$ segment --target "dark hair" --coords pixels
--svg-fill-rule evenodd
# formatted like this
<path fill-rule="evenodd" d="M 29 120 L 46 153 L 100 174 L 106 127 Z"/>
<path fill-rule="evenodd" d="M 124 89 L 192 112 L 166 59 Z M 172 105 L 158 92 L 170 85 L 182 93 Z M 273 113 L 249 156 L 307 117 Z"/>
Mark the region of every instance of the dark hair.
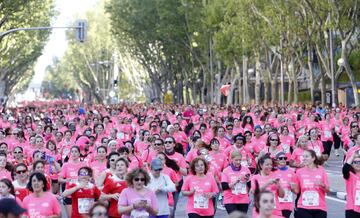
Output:
<path fill-rule="evenodd" d="M 257 173 L 260 173 L 261 169 L 262 171 L 261 165 L 263 165 L 267 159 L 269 159 L 272 161 L 273 165 L 274 168 L 274 165 L 275 162 L 271 157 L 269 153 L 267 153 L 264 155 L 259 157 L 257 162 L 256 169 Z"/>
<path fill-rule="evenodd" d="M 133 181 L 139 174 L 143 174 L 145 178 L 145 182 L 144 185 L 146 186 L 150 181 L 150 177 L 148 173 L 142 168 L 136 168 L 134 169 L 128 173 L 126 177 L 126 181 L 128 185 L 129 186 L 133 186 Z"/>
<path fill-rule="evenodd" d="M 32 168 L 33 172 L 38 164 L 43 164 L 45 167 L 46 162 L 43 160 L 38 160 L 34 162 Z"/>
<path fill-rule="evenodd" d="M 76 149 L 77 149 L 80 154 L 80 147 L 75 145 L 71 147 L 70 150 L 70 151 L 75 148 Z"/>
<path fill-rule="evenodd" d="M 105 211 L 108 211 L 108 206 L 107 208 L 106 204 L 101 201 L 97 201 L 97 202 L 93 204 L 89 211 L 89 214 L 91 218 L 93 215 L 93 213 L 96 207 L 103 207 L 107 210 Z"/>
<path fill-rule="evenodd" d="M 190 164 L 190 170 L 193 175 L 196 175 L 195 166 L 196 163 L 200 161 L 202 161 L 204 163 L 205 169 L 204 173 L 205 175 L 208 171 L 208 167 L 209 167 L 206 161 L 201 157 L 198 157 L 194 158 L 192 162 Z"/>
<path fill-rule="evenodd" d="M 242 124 L 241 127 L 244 128 L 246 124 L 249 124 L 250 126 L 254 127 L 254 125 L 252 117 L 247 115 L 248 116 L 244 116 L 242 120 Z M 247 117 L 248 118 L 252 119 L 250 121 L 250 123 L 247 123 Z"/>
<path fill-rule="evenodd" d="M 23 153 L 23 148 L 20 146 L 16 146 L 13 148 L 13 152 L 15 149 L 20 149 Z"/>
<path fill-rule="evenodd" d="M 16 169 L 19 167 L 25 167 L 26 170 L 28 170 L 28 169 L 27 165 L 23 163 L 21 163 L 17 164 L 14 168 L 14 172 L 16 173 Z"/>
<path fill-rule="evenodd" d="M 184 152 L 183 145 L 180 143 L 175 143 L 175 147 L 174 148 L 175 152 L 182 154 L 184 157 Z"/>
<path fill-rule="evenodd" d="M 49 150 L 50 150 L 49 147 L 49 143 L 51 143 L 55 145 L 55 151 L 57 151 L 57 147 L 55 142 L 53 140 L 49 140 L 46 144 L 46 148 Z"/>
<path fill-rule="evenodd" d="M 107 160 L 107 165 L 106 163 L 107 168 L 110 168 L 110 161 L 111 157 L 115 155 L 119 156 L 121 155 L 117 152 L 112 152 L 108 155 Z"/>
<path fill-rule="evenodd" d="M 255 180 L 254 198 L 254 204 L 256 212 L 259 213 L 260 205 L 260 200 L 262 195 L 265 194 L 270 194 L 274 195 L 273 194 L 271 191 L 264 189 L 260 189 L 259 184 L 257 180 Z"/>
<path fill-rule="evenodd" d="M 275 135 L 277 137 L 278 141 L 277 142 L 277 146 L 281 145 L 280 144 L 280 138 L 277 133 L 272 133 L 268 135 L 266 143 L 266 146 L 270 146 L 270 139 Z"/>
<path fill-rule="evenodd" d="M 235 135 L 232 140 L 233 140 L 234 144 L 237 140 L 242 140 L 242 141 L 245 146 L 246 142 L 246 138 L 240 133 L 236 135 Z"/>
<path fill-rule="evenodd" d="M 313 150 L 307 149 L 309 150 L 305 150 L 304 152 L 308 152 L 312 158 L 315 158 L 314 163 L 316 166 L 321 166 L 324 162 L 325 160 L 321 157 L 319 157 L 317 156 L 315 151 Z"/>
<path fill-rule="evenodd" d="M 184 129 L 184 132 L 188 137 L 190 133 L 190 131 L 193 127 L 194 129 L 194 124 L 193 123 L 189 123 Z"/>
<path fill-rule="evenodd" d="M 43 182 L 43 191 L 46 192 L 47 190 L 47 186 L 48 186 L 46 178 L 43 173 L 37 172 L 35 172 L 31 174 L 29 180 L 28 184 L 27 185 L 27 189 L 28 187 L 29 191 L 34 192 L 33 188 L 32 187 L 32 181 L 33 177 L 37 177 L 35 178 Z"/>
<path fill-rule="evenodd" d="M 78 173 L 78 175 L 80 175 L 80 171 L 85 169 L 86 171 L 87 169 L 88 175 L 88 176 L 92 177 L 93 176 L 93 172 L 92 168 L 91 168 L 87 166 L 82 166 L 84 167 L 79 168 Z"/>
<path fill-rule="evenodd" d="M 170 159 L 166 154 L 165 152 L 159 152 L 157 155 L 161 154 L 162 155 L 165 157 L 165 165 L 170 168 L 177 172 L 181 169 L 180 168 L 175 160 Z"/>
<path fill-rule="evenodd" d="M 4 178 L 0 180 L 0 182 L 4 183 L 10 190 L 10 191 L 8 192 L 14 196 L 15 196 L 15 191 L 14 187 L 12 183 L 9 179 L 5 178 Z"/>
<path fill-rule="evenodd" d="M 123 161 L 128 169 L 129 165 L 129 161 L 122 157 L 118 159 L 117 159 L 115 163 L 116 166 L 117 162 L 122 161 Z"/>
<path fill-rule="evenodd" d="M 107 153 L 107 147 L 106 147 L 102 145 L 98 147 L 97 147 L 96 151 L 98 152 L 100 148 L 101 150 L 101 148 L 105 150 L 105 153 Z"/>

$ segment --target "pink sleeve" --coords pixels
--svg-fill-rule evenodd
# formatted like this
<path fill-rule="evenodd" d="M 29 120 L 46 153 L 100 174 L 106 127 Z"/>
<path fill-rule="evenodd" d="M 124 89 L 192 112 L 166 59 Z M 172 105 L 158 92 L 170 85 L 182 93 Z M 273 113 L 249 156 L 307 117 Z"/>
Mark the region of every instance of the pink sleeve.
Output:
<path fill-rule="evenodd" d="M 57 200 L 55 196 L 53 196 L 52 201 L 53 209 L 52 207 L 53 213 L 53 215 L 59 215 L 61 212 L 61 208 L 58 201 Z"/>
<path fill-rule="evenodd" d="M 128 198 L 127 193 L 127 189 L 126 189 L 122 191 L 119 198 L 118 203 L 118 205 L 124 206 L 128 206 L 129 202 L 127 198 Z"/>
<path fill-rule="evenodd" d="M 66 178 L 67 172 L 67 164 L 64 164 L 61 169 L 60 173 L 59 174 L 62 178 Z"/>
<path fill-rule="evenodd" d="M 184 183 L 182 187 L 182 191 L 189 191 L 190 190 L 189 183 L 190 177 L 186 177 Z"/>
<path fill-rule="evenodd" d="M 219 192 L 218 186 L 214 177 L 210 177 L 210 178 L 212 182 L 212 192 L 217 193 Z"/>
<path fill-rule="evenodd" d="M 154 192 L 151 191 L 151 197 L 150 195 L 151 199 L 151 202 L 152 208 L 157 210 L 158 208 L 158 202 L 156 201 L 158 201 Z"/>
<path fill-rule="evenodd" d="M 221 175 L 221 182 L 225 182 L 228 183 L 229 182 L 228 177 L 225 171 L 223 171 Z"/>
<path fill-rule="evenodd" d="M 326 169 L 323 169 L 324 179 L 324 184 L 328 187 L 329 187 L 328 176 L 325 170 Z"/>
<path fill-rule="evenodd" d="M 187 169 L 186 168 L 187 166 L 185 158 L 181 158 L 180 161 L 180 163 L 179 167 Z"/>

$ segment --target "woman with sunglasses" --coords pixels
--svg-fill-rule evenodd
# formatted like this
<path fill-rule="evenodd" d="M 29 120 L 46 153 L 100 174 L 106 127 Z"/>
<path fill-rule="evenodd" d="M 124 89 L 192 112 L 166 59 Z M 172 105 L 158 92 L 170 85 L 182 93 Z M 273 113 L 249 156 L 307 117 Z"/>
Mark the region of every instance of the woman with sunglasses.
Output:
<path fill-rule="evenodd" d="M 214 207 L 213 198 L 217 195 L 219 191 L 218 186 L 212 174 L 208 172 L 208 163 L 201 157 L 197 157 L 192 161 L 190 165 L 191 175 L 188 175 L 185 180 L 182 188 L 182 192 L 184 196 L 188 196 L 188 199 L 186 207 L 186 211 L 189 218 L 209 217 L 213 217 L 215 212 Z"/>
<path fill-rule="evenodd" d="M 345 161 L 349 159 L 352 155 L 360 150 L 360 133 L 353 135 L 353 140 L 354 146 L 350 148 L 347 152 L 345 157 Z"/>
<path fill-rule="evenodd" d="M 326 160 L 328 159 L 328 155 L 326 154 L 324 154 L 324 148 L 321 140 L 320 139 L 317 128 L 313 128 L 309 130 L 309 135 L 310 137 L 308 141 L 308 148 L 314 150 L 316 153 L 318 157 L 323 157 L 325 161 Z"/>
<path fill-rule="evenodd" d="M 360 217 L 360 188 L 358 184 L 360 183 L 360 154 L 359 152 L 355 152 L 348 158 L 344 165 L 342 170 L 344 179 L 345 179 L 346 185 L 346 189 L 347 195 L 346 199 L 345 216 L 347 218 L 355 218 Z"/>
<path fill-rule="evenodd" d="M 285 193 L 281 183 L 280 184 L 280 180 L 279 176 L 273 173 L 274 165 L 273 160 L 270 155 L 271 154 L 265 154 L 259 158 L 257 164 L 257 168 L 258 174 L 254 175 L 251 180 L 251 191 L 254 193 L 256 187 L 256 183 L 258 183 L 261 190 L 262 189 L 267 190 L 272 192 L 275 198 L 275 208 L 273 211 L 272 215 L 282 216 L 281 205 L 280 207 L 279 197 L 282 198 L 285 196 Z M 253 215 L 257 215 L 256 211 L 254 209 L 253 214 Z"/>
<path fill-rule="evenodd" d="M 209 162 L 210 166 L 209 166 L 214 173 L 215 175 L 221 175 L 221 172 L 229 165 L 227 156 L 221 151 L 220 150 L 220 145 L 219 141 L 215 138 L 213 138 L 210 142 L 210 146 L 211 148 L 208 155 L 209 155 L 211 161 Z M 216 181 L 220 182 L 221 177 L 219 176 L 219 178 L 216 178 Z"/>
<path fill-rule="evenodd" d="M 27 184 L 29 179 L 29 175 L 27 166 L 25 164 L 19 163 L 21 164 L 16 165 L 14 169 L 14 175 L 15 179 L 13 182 L 14 187 L 16 196 L 18 198 L 22 201 L 25 197 L 29 195 L 29 191 L 27 188 Z"/>
<path fill-rule="evenodd" d="M 98 177 L 99 178 L 95 178 L 96 183 L 97 187 L 98 187 L 101 189 L 108 178 L 114 174 L 115 174 L 116 168 L 116 161 L 120 156 L 121 155 L 117 152 L 111 152 L 107 157 L 107 163 L 106 165 L 107 169 L 101 173 Z"/>
<path fill-rule="evenodd" d="M 65 191 L 62 194 L 63 197 L 71 196 L 72 202 L 72 209 L 71 218 L 81 218 L 85 216 L 89 215 L 90 208 L 91 208 L 95 201 L 99 199 L 101 192 L 91 181 L 93 178 L 92 169 L 88 167 L 81 167 L 78 172 L 78 181 L 69 185 Z"/>
<path fill-rule="evenodd" d="M 354 121 L 350 123 L 350 133 L 348 135 L 342 136 L 342 139 L 344 143 L 344 149 L 347 150 L 353 147 L 356 143 L 354 142 L 355 136 L 356 135 L 360 133 L 360 131 L 359 124 L 356 122 Z"/>
<path fill-rule="evenodd" d="M 289 218 L 290 217 L 294 207 L 294 200 L 293 193 L 297 194 L 299 190 L 298 189 L 296 183 L 297 183 L 296 176 L 294 170 L 288 167 L 287 162 L 288 158 L 286 156 L 284 152 L 281 152 L 276 155 L 276 163 L 277 169 L 274 173 L 279 179 L 280 177 L 280 183 L 282 186 L 284 190 L 284 197 L 280 198 L 278 198 L 280 206 L 281 206 L 282 210 L 282 214 L 285 218 Z"/>
<path fill-rule="evenodd" d="M 296 173 L 297 183 L 299 187 L 300 191 L 300 195 L 298 199 L 297 206 L 297 210 L 294 218 L 327 218 L 327 210 L 325 196 L 330 190 L 329 189 L 328 177 L 326 172 L 324 168 L 320 166 L 323 162 L 322 160 L 317 157 L 315 151 L 311 150 L 306 150 L 303 154 L 303 161 L 304 167 L 300 169 L 297 169 Z"/>
<path fill-rule="evenodd" d="M 222 171 L 221 182 L 221 186 L 224 194 L 224 198 L 223 202 L 225 206 L 226 210 L 228 214 L 232 213 L 234 211 L 240 211 L 244 213 L 247 213 L 248 208 L 250 200 L 248 195 L 249 193 L 249 189 L 247 185 L 249 181 L 251 173 L 247 167 L 241 165 L 242 160 L 242 156 L 240 152 L 236 150 L 231 152 L 231 162 L 229 166 Z"/>
<path fill-rule="evenodd" d="M 118 210 L 119 214 L 122 214 L 122 218 L 139 217 L 143 217 L 156 216 L 158 212 L 158 208 L 157 199 L 155 193 L 146 187 L 150 181 L 150 177 L 148 173 L 142 168 L 138 168 L 133 170 L 127 174 L 126 179 L 127 184 L 128 188 L 124 189 L 120 195 L 118 203 Z"/>
<path fill-rule="evenodd" d="M 272 158 L 275 158 L 277 153 L 282 152 L 284 152 L 289 159 L 291 156 L 290 150 L 289 147 L 284 148 L 281 143 L 280 140 L 280 139 L 277 133 L 272 133 L 268 136 L 266 145 L 268 145 L 262 150 L 261 150 L 258 156 L 259 157 L 260 157 L 265 154 L 270 154 L 271 159 Z"/>
<path fill-rule="evenodd" d="M 117 205 L 119 197 L 121 193 L 127 186 L 125 179 L 126 173 L 128 172 L 128 168 L 129 164 L 127 160 L 123 158 L 118 158 L 115 163 L 116 167 L 113 175 L 112 175 L 105 181 L 100 198 L 102 200 L 103 200 L 109 201 L 109 217 L 121 217 L 121 216 L 118 212 Z"/>
<path fill-rule="evenodd" d="M 31 175 L 29 179 L 28 188 L 31 194 L 25 197 L 23 201 L 23 206 L 27 211 L 27 217 L 32 218 L 44 217 L 51 218 L 61 218 L 61 208 L 57 199 L 55 195 L 48 191 L 47 186 L 47 181 L 44 175 L 40 172 L 36 172 Z"/>
<path fill-rule="evenodd" d="M 24 152 L 23 148 L 20 146 L 16 146 L 13 150 L 13 155 L 12 164 L 15 165 L 20 164 L 18 163 L 23 163 L 28 166 L 29 164 L 28 160 L 26 158 L 25 160 Z"/>

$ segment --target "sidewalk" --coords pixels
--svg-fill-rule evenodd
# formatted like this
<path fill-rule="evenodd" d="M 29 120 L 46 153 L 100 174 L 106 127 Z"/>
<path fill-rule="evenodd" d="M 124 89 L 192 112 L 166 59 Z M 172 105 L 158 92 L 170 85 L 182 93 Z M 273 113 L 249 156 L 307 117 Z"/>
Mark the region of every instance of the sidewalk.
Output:
<path fill-rule="evenodd" d="M 346 199 L 346 188 L 345 181 L 342 175 L 342 171 L 343 161 L 344 156 L 342 153 L 338 158 L 335 154 L 333 150 L 330 156 L 330 158 L 326 164 L 324 166 L 328 174 L 328 179 L 330 187 L 330 191 L 329 195 L 344 200 Z"/>

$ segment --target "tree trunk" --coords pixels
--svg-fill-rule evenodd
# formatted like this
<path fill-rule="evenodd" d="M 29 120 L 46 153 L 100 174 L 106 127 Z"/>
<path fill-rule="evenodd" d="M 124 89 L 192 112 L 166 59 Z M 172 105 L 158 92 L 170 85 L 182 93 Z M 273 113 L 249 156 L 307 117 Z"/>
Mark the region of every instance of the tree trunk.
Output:
<path fill-rule="evenodd" d="M 292 98 L 292 91 L 293 87 L 292 89 L 293 82 L 290 78 L 289 76 L 288 82 L 289 86 L 288 84 L 288 97 L 287 95 L 288 99 L 287 97 L 287 103 L 290 104 L 292 100 L 291 96 Z"/>
<path fill-rule="evenodd" d="M 242 76 L 241 78 L 241 72 L 240 65 L 238 61 L 234 60 L 235 67 L 236 71 L 236 73 L 239 77 L 238 84 L 238 91 L 239 89 L 238 95 L 239 93 L 238 99 L 238 103 L 240 106 L 243 102 L 243 88 L 241 80 Z"/>
<path fill-rule="evenodd" d="M 313 65 L 313 49 L 309 42 L 308 44 L 307 42 L 307 47 L 308 53 L 307 51 L 308 57 L 308 62 L 307 60 L 309 70 L 308 70 L 310 82 L 310 90 L 311 98 L 311 102 L 314 103 L 314 82 Z"/>
<path fill-rule="evenodd" d="M 277 99 L 276 97 L 277 95 L 276 84 L 277 86 L 277 79 L 275 78 L 274 77 L 271 81 L 271 94 L 272 96 L 271 103 L 273 107 Z"/>
<path fill-rule="evenodd" d="M 298 102 L 298 84 L 296 76 L 296 73 L 295 75 L 294 82 L 293 86 L 294 84 L 294 97 L 293 101 L 296 105 Z"/>
<path fill-rule="evenodd" d="M 214 90 L 214 80 L 213 63 L 213 52 L 212 39 L 210 36 L 209 45 L 209 54 L 210 58 L 209 56 L 210 74 L 210 103 L 213 104 L 214 102 L 215 95 Z"/>
<path fill-rule="evenodd" d="M 255 52 L 256 69 L 255 70 L 255 102 L 256 105 L 260 105 L 260 100 L 261 102 L 260 95 L 261 77 L 260 78 L 261 72 L 259 72 L 263 69 L 261 69 L 260 54 L 257 52 Z"/>
<path fill-rule="evenodd" d="M 248 71 L 248 57 L 244 55 L 243 56 L 243 88 L 243 102 L 244 104 L 248 104 L 250 99 L 249 94 Z"/>
<path fill-rule="evenodd" d="M 204 72 L 203 80 L 203 84 L 201 90 L 201 103 L 204 104 L 205 104 L 205 90 L 207 86 L 208 82 L 207 84 L 207 79 L 206 75 L 207 76 L 206 72 Z"/>
<path fill-rule="evenodd" d="M 324 108 L 325 105 L 326 95 L 325 76 L 323 72 L 323 70 L 321 66 L 319 66 L 320 74 L 320 80 L 321 96 L 321 103 Z"/>
<path fill-rule="evenodd" d="M 349 77 L 351 85 L 352 85 L 353 93 L 355 102 L 355 106 L 360 106 L 359 95 L 357 91 L 357 87 L 355 77 L 353 71 L 350 66 L 348 59 L 346 43 L 343 39 L 342 43 L 342 47 L 341 58 L 343 58 L 344 62 L 344 67 L 348 77 Z"/>

